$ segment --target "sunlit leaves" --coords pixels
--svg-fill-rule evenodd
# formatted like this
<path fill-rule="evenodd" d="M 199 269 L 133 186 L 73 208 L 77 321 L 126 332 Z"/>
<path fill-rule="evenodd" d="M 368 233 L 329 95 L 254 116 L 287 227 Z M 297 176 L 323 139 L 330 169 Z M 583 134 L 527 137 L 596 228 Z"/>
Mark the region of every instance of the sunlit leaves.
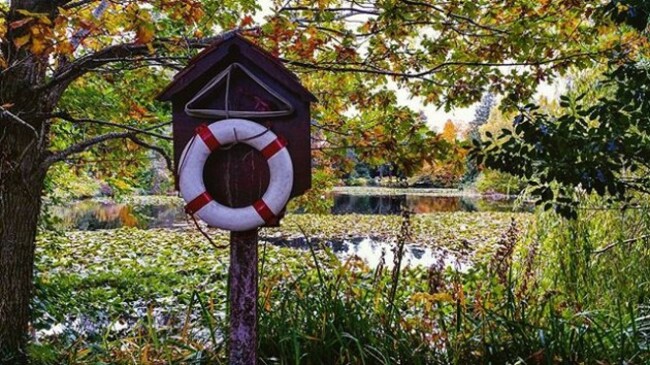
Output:
<path fill-rule="evenodd" d="M 19 10 L 16 12 L 23 17 L 8 24 L 8 27 L 13 33 L 18 35 L 14 37 L 13 42 L 14 46 L 19 49 L 23 47 L 28 47 L 33 54 L 41 55 L 47 52 L 52 44 L 53 33 L 52 28 L 53 24 L 48 15 L 43 13 L 35 13 L 24 10 Z"/>

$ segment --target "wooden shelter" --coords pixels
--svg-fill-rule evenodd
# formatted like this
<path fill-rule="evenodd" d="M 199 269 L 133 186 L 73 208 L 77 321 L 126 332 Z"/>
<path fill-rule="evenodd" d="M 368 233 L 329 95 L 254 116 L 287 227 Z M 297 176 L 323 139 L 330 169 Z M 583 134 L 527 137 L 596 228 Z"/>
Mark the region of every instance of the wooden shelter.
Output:
<path fill-rule="evenodd" d="M 291 197 L 299 196 L 311 187 L 311 165 L 310 104 L 317 100 L 278 59 L 237 33 L 225 36 L 190 60 L 187 67 L 178 73 L 171 84 L 158 96 L 158 100 L 171 101 L 173 108 L 173 129 L 174 157 L 177 187 L 181 155 L 184 148 L 194 135 L 198 126 L 230 118 L 246 119 L 261 124 L 287 141 L 294 172 L 294 181 Z M 204 180 L 207 190 L 219 203 L 234 207 L 248 206 L 262 196 L 268 184 L 269 173 L 266 161 L 259 152 L 241 143 L 223 148 L 210 156 L 204 170 Z M 211 116 L 202 117 L 207 113 Z"/>

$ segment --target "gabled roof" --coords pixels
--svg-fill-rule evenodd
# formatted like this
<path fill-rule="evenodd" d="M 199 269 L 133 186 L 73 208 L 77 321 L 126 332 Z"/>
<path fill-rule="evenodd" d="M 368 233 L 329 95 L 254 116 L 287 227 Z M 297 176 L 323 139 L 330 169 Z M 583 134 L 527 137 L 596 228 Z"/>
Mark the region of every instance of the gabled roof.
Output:
<path fill-rule="evenodd" d="M 180 92 L 200 78 L 215 64 L 219 62 L 228 55 L 230 46 L 234 45 L 238 46 L 241 56 L 259 64 L 263 64 L 262 68 L 272 77 L 287 88 L 296 92 L 305 100 L 311 102 L 317 102 L 316 97 L 303 86 L 296 75 L 285 67 L 277 58 L 262 49 L 237 33 L 233 32 L 224 36 L 206 48 L 191 59 L 188 63 L 187 67 L 174 76 L 173 81 L 157 96 L 156 100 L 166 101 L 170 101 Z"/>

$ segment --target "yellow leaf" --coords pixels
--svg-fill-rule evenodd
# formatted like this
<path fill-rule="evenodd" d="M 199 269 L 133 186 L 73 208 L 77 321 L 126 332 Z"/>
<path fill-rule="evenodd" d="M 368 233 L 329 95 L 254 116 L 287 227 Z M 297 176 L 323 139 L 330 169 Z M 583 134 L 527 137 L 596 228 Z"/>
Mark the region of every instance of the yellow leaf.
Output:
<path fill-rule="evenodd" d="M 52 21 L 50 19 L 47 15 L 43 14 L 38 16 L 39 22 L 40 22 L 47 25 L 52 25 Z"/>
<path fill-rule="evenodd" d="M 32 43 L 30 48 L 33 54 L 42 54 L 46 50 L 47 46 L 46 42 L 43 41 L 43 39 L 36 38 L 32 38 Z"/>
<path fill-rule="evenodd" d="M 136 32 L 136 43 L 144 44 L 149 43 L 153 40 L 154 36 L 154 30 L 153 26 L 149 25 L 141 25 L 143 26 L 139 26 Z"/>
<path fill-rule="evenodd" d="M 23 46 L 28 43 L 31 37 L 31 34 L 25 34 L 24 36 L 18 37 L 14 39 L 14 44 L 17 48 L 21 48 Z"/>

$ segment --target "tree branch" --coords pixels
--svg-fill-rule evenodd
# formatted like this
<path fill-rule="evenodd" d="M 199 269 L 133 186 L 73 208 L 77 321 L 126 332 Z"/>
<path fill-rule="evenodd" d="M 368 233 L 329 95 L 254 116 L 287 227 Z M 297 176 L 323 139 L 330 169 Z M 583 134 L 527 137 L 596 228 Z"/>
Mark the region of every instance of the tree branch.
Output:
<path fill-rule="evenodd" d="M 64 160 L 71 155 L 83 152 L 92 147 L 110 140 L 127 138 L 132 135 L 135 135 L 135 132 L 113 132 L 101 135 L 100 135 L 78 143 L 71 146 L 63 150 L 53 153 L 42 162 L 41 168 L 46 170 L 48 168 L 53 164 Z"/>
<path fill-rule="evenodd" d="M 150 144 L 142 140 L 134 135 L 126 137 L 135 143 L 143 147 L 154 151 L 161 155 L 165 160 L 167 167 L 170 172 L 174 173 L 173 164 L 172 160 L 165 150 L 160 147 Z"/>
<path fill-rule="evenodd" d="M 280 9 L 279 12 L 302 11 L 312 12 L 316 13 L 327 12 L 334 13 L 345 12 L 349 15 L 373 15 L 378 16 L 382 14 L 379 11 L 375 10 L 367 10 L 353 7 L 327 8 L 319 9 L 321 8 L 313 8 L 305 6 L 296 6 L 292 7 L 288 6 Z"/>
<path fill-rule="evenodd" d="M 64 0 L 59 2 L 62 4 L 60 6 L 64 9 L 68 10 L 73 8 L 82 6 L 95 2 L 100 1 L 98 0 L 82 0 L 76 1 Z"/>
<path fill-rule="evenodd" d="M 404 4 L 415 6 L 420 6 L 428 8 L 443 14 L 449 18 L 454 19 L 458 21 L 463 21 L 476 27 L 481 29 L 504 34 L 508 32 L 501 29 L 496 28 L 478 23 L 472 19 L 461 15 L 446 11 L 432 4 L 418 1 L 408 0 L 401 0 Z"/>
<path fill-rule="evenodd" d="M 89 123 L 113 127 L 124 129 L 129 131 L 147 135 L 158 138 L 166 140 L 172 140 L 172 137 L 171 137 L 149 131 L 151 130 L 151 128 L 143 129 L 117 123 L 98 120 L 86 118 L 74 118 L 68 113 L 63 112 L 59 113 L 53 113 L 47 117 L 59 118 L 76 124 L 85 123 Z M 166 122 L 161 125 L 154 126 L 154 129 L 171 124 L 171 122 Z"/>
<path fill-rule="evenodd" d="M 39 135 L 35 128 L 21 118 L 14 114 L 10 112 L 2 106 L 0 106 L 0 117 L 5 116 L 21 125 L 22 125 L 28 128 L 33 131 L 34 134 L 37 139 L 39 138 Z"/>
<path fill-rule="evenodd" d="M 388 76 L 410 78 L 421 78 L 435 73 L 447 67 L 454 66 L 479 67 L 501 67 L 524 66 L 538 66 L 555 63 L 559 63 L 578 58 L 595 56 L 607 52 L 601 51 L 599 52 L 579 53 L 550 59 L 534 61 L 508 62 L 491 62 L 469 61 L 453 61 L 441 63 L 424 71 L 415 73 L 401 72 L 397 72 L 390 70 L 366 67 L 358 67 L 364 65 L 358 63 L 354 64 L 336 63 L 311 63 L 300 61 L 285 59 L 279 59 L 288 64 L 308 69 L 335 72 L 353 72 L 384 75 Z"/>
<path fill-rule="evenodd" d="M 71 82 L 90 71 L 106 64 L 116 62 L 133 61 L 170 58 L 172 57 L 146 57 L 151 55 L 150 47 L 146 44 L 134 43 L 126 43 L 124 44 L 112 45 L 96 52 L 79 58 L 71 62 L 64 62 L 62 66 L 56 70 L 49 82 L 41 87 L 41 89 L 56 88 L 64 88 Z M 210 37 L 198 39 L 189 39 L 181 40 L 177 39 L 161 38 L 154 41 L 151 45 L 156 49 L 160 49 L 166 46 L 176 44 L 182 44 L 189 49 L 204 48 L 223 36 L 220 35 L 215 37 Z"/>
<path fill-rule="evenodd" d="M 593 254 L 598 255 L 599 255 L 608 251 L 620 244 L 625 245 L 625 244 L 629 244 L 640 240 L 644 240 L 650 238 L 650 235 L 641 235 L 641 236 L 628 239 L 611 243 L 602 248 L 597 250 L 593 252 Z"/>

